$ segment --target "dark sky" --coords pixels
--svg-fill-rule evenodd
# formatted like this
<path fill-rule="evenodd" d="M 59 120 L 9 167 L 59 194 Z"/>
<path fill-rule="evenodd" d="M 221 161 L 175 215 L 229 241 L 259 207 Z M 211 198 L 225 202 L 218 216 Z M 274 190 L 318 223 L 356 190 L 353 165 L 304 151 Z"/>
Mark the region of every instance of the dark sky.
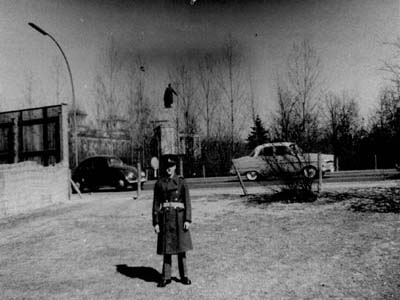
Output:
<path fill-rule="evenodd" d="M 245 57 L 245 66 L 252 71 L 256 98 L 265 117 L 274 106 L 275 82 L 277 74 L 283 72 L 292 44 L 307 39 L 314 45 L 320 56 L 324 67 L 324 78 L 328 89 L 339 92 L 345 89 L 359 97 L 363 113 L 368 113 L 376 101 L 379 90 L 383 84 L 383 74 L 379 69 L 383 60 L 391 57 L 391 49 L 382 43 L 395 40 L 399 30 L 399 0 L 340 0 L 212 1 L 198 0 L 193 6 L 187 1 L 85 1 L 47 0 L 23 1 L 1 0 L 0 5 L 0 68 L 2 75 L 0 83 L 1 108 L 12 109 L 24 106 L 22 101 L 27 71 L 34 76 L 37 97 L 45 104 L 54 101 L 54 77 L 51 70 L 55 57 L 60 56 L 54 44 L 47 38 L 33 31 L 26 23 L 33 22 L 52 34 L 62 46 L 69 59 L 74 76 L 78 101 L 82 103 L 93 101 L 93 81 L 99 55 L 106 46 L 112 35 L 124 50 L 147 54 L 149 67 L 148 75 L 152 82 L 154 98 L 159 95 L 168 79 L 167 63 L 189 51 L 201 53 L 216 51 L 224 42 L 230 33 L 237 40 Z M 70 97 L 66 86 L 65 97 Z"/>

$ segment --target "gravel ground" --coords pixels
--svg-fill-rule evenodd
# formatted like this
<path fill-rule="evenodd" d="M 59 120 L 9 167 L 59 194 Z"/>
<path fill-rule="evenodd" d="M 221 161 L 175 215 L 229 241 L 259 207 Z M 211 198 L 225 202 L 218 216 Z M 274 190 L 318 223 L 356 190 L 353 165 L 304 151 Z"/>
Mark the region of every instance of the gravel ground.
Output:
<path fill-rule="evenodd" d="M 133 199 L 134 192 L 84 194 L 82 200 L 75 194 L 69 203 L 57 205 L 19 216 L 0 219 L 0 299 L 275 299 L 400 299 L 400 214 L 388 213 L 354 212 L 350 209 L 355 200 L 351 197 L 337 201 L 333 194 L 348 191 L 349 186 L 327 186 L 323 187 L 328 196 L 313 203 L 291 204 L 276 203 L 256 204 L 241 196 L 241 189 L 198 189 L 192 191 L 194 223 L 191 230 L 195 249 L 188 253 L 188 264 L 192 286 L 184 286 L 177 281 L 163 289 L 155 287 L 161 265 L 161 257 L 155 254 L 156 237 L 151 226 L 151 191 L 144 191 L 139 199 Z M 356 188 L 379 189 L 384 194 L 386 188 L 393 188 L 398 182 L 387 182 L 378 184 L 364 183 Z M 261 187 L 248 189 L 253 195 L 269 191 Z M 173 276 L 179 277 L 175 258 L 173 264 Z"/>

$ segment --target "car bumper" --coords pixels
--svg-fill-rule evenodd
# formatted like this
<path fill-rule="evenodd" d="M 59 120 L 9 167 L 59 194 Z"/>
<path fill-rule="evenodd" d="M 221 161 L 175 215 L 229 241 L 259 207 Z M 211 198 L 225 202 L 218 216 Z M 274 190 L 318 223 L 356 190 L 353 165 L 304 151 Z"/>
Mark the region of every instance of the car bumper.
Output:
<path fill-rule="evenodd" d="M 232 166 L 229 172 L 230 175 L 236 175 L 236 172 L 234 168 Z"/>
<path fill-rule="evenodd" d="M 133 179 L 126 178 L 126 181 L 130 184 L 136 184 L 138 183 L 138 179 L 137 178 Z M 144 177 L 142 178 L 141 178 L 140 182 L 143 183 L 147 181 L 147 179 L 148 178 Z"/>
<path fill-rule="evenodd" d="M 334 166 L 322 166 L 322 171 L 325 173 L 332 173 L 336 170 L 334 170 Z"/>

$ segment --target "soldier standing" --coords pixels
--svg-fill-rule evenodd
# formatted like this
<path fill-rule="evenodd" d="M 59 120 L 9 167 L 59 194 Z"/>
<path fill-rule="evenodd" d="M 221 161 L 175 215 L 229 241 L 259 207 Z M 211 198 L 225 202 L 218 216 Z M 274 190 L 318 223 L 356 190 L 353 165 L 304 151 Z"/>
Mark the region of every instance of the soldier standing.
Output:
<path fill-rule="evenodd" d="M 154 229 L 158 236 L 157 241 L 157 254 L 163 255 L 163 265 L 161 281 L 156 285 L 159 287 L 164 287 L 171 282 L 171 263 L 172 255 L 178 255 L 178 265 L 181 282 L 186 285 L 190 285 L 191 282 L 188 276 L 186 261 L 186 251 L 193 249 L 189 228 L 191 224 L 191 204 L 188 187 L 183 177 L 176 174 L 176 161 L 169 159 L 166 162 L 166 175 L 157 181 L 154 188 L 154 197 L 153 202 L 152 217 Z"/>

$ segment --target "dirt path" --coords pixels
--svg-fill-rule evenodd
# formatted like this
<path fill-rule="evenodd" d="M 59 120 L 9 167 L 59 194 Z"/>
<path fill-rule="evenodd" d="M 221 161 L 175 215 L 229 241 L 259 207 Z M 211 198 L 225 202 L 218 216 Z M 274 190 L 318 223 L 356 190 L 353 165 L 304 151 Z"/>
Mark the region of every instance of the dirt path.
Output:
<path fill-rule="evenodd" d="M 349 201 L 337 203 L 318 202 L 311 204 L 284 204 L 278 203 L 262 206 L 248 203 L 240 194 L 240 190 L 230 191 L 219 190 L 213 192 L 193 191 L 193 205 L 194 221 L 192 232 L 195 249 L 187 255 L 192 286 L 184 286 L 175 281 L 164 289 L 156 289 L 156 282 L 162 259 L 155 254 L 156 241 L 151 224 L 151 192 L 145 190 L 140 200 L 133 200 L 132 193 L 100 193 L 91 195 L 85 194 L 82 201 L 75 195 L 71 203 L 51 207 L 34 213 L 12 218 L 0 219 L 0 299 L 203 299 L 400 299 L 400 219 L 398 214 L 356 213 L 348 210 Z M 176 259 L 172 275 L 177 276 Z"/>

